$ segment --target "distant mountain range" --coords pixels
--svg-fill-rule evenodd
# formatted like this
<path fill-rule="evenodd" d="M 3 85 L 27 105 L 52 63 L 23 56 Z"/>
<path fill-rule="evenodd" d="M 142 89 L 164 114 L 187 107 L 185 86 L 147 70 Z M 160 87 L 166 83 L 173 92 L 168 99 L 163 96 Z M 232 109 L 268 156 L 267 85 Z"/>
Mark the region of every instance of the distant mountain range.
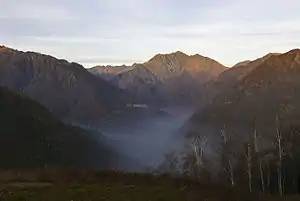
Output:
<path fill-rule="evenodd" d="M 266 118 L 270 119 L 277 115 L 294 119 L 298 110 L 298 82 L 299 50 L 293 50 L 284 54 L 274 53 L 266 55 L 254 61 L 243 61 L 230 68 L 226 67 L 214 60 L 197 54 L 190 56 L 178 51 L 170 54 L 158 54 L 145 63 L 135 64 L 131 66 L 98 66 L 87 70 L 80 65 L 46 55 L 30 52 L 23 52 L 0 46 L 0 86 L 4 86 L 16 92 L 21 92 L 45 106 L 54 114 L 63 119 L 80 122 L 87 122 L 101 118 L 113 110 L 122 108 L 128 103 L 138 102 L 158 105 L 159 107 L 180 106 L 200 105 L 206 100 L 206 107 L 195 114 L 193 120 L 220 124 L 244 124 Z"/>
<path fill-rule="evenodd" d="M 32 99 L 47 107 L 56 116 L 69 121 L 80 123 L 89 123 L 91 120 L 96 121 L 112 111 L 123 107 L 128 103 L 136 102 L 156 105 L 160 107 L 166 107 L 176 104 L 182 104 L 186 105 L 192 103 L 198 104 L 199 100 L 201 100 L 203 84 L 215 78 L 226 69 L 223 65 L 209 58 L 198 55 L 189 56 L 181 52 L 177 52 L 169 54 L 159 54 L 155 56 L 147 62 L 130 66 L 98 66 L 87 70 L 82 66 L 76 63 L 71 63 L 65 60 L 55 58 L 51 56 L 33 52 L 24 52 L 5 47 L 0 45 L 0 85 L 16 92 L 21 92 L 27 95 Z"/>
<path fill-rule="evenodd" d="M 37 101 L 45 106 L 52 112 L 59 117 L 65 119 L 78 122 L 86 122 L 92 119 L 98 119 L 114 108 L 119 107 L 125 104 L 125 92 L 113 86 L 106 81 L 96 77 L 91 74 L 84 68 L 80 65 L 76 63 L 70 63 L 65 60 L 55 58 L 51 56 L 41 54 L 32 52 L 23 52 L 0 46 L 0 85 L 8 88 L 16 92 L 21 92 L 27 95 L 32 99 Z"/>
<path fill-rule="evenodd" d="M 128 120 L 126 114 L 120 115 L 123 111 L 130 111 L 133 105 L 143 106 L 138 110 L 134 110 L 133 114 L 144 108 L 145 104 L 161 107 L 180 107 L 201 106 L 189 121 L 183 129 L 190 134 L 199 134 L 210 135 L 216 132 L 220 137 L 220 129 L 225 128 L 235 136 L 241 136 L 238 140 L 239 145 L 256 129 L 262 137 L 272 136 L 268 142 L 272 142 L 277 128 L 283 129 L 291 125 L 295 128 L 300 128 L 300 50 L 296 49 L 282 54 L 276 53 L 268 54 L 253 61 L 243 61 L 230 68 L 226 67 L 214 60 L 197 54 L 189 56 L 181 52 L 176 52 L 168 54 L 158 54 L 145 63 L 135 64 L 131 66 L 97 66 L 87 70 L 83 66 L 50 56 L 32 52 L 22 52 L 0 45 L 0 155 L 1 159 L 0 168 L 27 165 L 31 166 L 53 164 L 73 165 L 90 162 L 89 157 L 100 157 L 104 165 L 111 156 L 118 157 L 116 153 L 109 152 L 104 137 L 102 146 L 84 135 L 85 131 L 63 124 L 61 120 L 89 127 L 94 121 L 98 123 L 109 114 Z M 109 126 L 114 126 L 114 122 L 110 122 Z M 126 156 L 119 156 L 126 160 Z M 22 151 L 15 152 L 16 148 Z M 96 132 L 94 137 L 100 135 Z"/>
<path fill-rule="evenodd" d="M 106 67 L 100 66 L 92 68 L 89 71 L 97 76 L 108 80 L 114 85 L 134 95 L 140 102 L 163 104 L 167 106 L 171 104 L 185 104 L 199 101 L 202 94 L 202 88 L 203 84 L 217 77 L 221 73 L 226 70 L 226 67 L 212 59 L 198 55 L 199 54 L 190 56 L 178 51 L 170 54 L 159 54 L 155 56 L 147 62 L 140 64 L 135 64 L 129 67 L 123 66 L 114 68 L 110 66 Z M 107 78 L 109 74 L 109 79 Z"/>

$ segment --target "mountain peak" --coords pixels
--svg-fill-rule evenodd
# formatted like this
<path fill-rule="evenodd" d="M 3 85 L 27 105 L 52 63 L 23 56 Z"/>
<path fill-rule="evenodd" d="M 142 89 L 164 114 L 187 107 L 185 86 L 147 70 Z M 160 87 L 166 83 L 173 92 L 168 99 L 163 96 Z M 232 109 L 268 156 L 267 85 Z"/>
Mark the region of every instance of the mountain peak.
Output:
<path fill-rule="evenodd" d="M 173 53 L 170 54 L 180 55 L 189 56 L 183 52 L 179 51 L 177 51 Z"/>
<path fill-rule="evenodd" d="M 289 54 L 300 54 L 300 49 L 296 48 L 298 49 L 294 49 L 286 53 Z"/>
<path fill-rule="evenodd" d="M 161 53 L 157 54 L 149 60 L 149 62 L 157 60 L 159 60 L 172 57 L 180 58 L 184 57 L 188 57 L 188 55 L 180 51 L 177 51 L 175 52 L 163 54 Z"/>
<path fill-rule="evenodd" d="M 0 45 L 0 52 L 9 52 L 14 50 L 12 49 L 2 45 Z"/>

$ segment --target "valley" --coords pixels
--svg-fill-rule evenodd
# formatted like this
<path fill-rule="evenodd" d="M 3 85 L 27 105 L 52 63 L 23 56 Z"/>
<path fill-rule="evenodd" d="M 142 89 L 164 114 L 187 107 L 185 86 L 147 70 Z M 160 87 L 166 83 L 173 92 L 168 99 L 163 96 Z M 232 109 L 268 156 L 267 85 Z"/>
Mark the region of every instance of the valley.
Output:
<path fill-rule="evenodd" d="M 4 159 L 0 164 L 2 169 L 20 168 L 44 168 L 48 171 L 55 167 L 94 170 L 123 172 L 122 179 L 128 173 L 137 174 L 168 175 L 168 179 L 177 178 L 187 179 L 202 183 L 223 185 L 235 189 L 240 188 L 250 192 L 294 194 L 298 191 L 298 180 L 299 154 L 300 108 L 299 101 L 300 51 L 296 49 L 284 53 L 268 54 L 256 60 L 242 62 L 230 68 L 226 67 L 214 60 L 200 55 L 187 55 L 181 52 L 166 54 L 158 54 L 146 62 L 129 66 L 99 66 L 87 70 L 81 65 L 35 52 L 24 52 L 1 46 L 0 51 L 0 71 L 1 147 Z M 24 150 L 20 152 L 13 152 L 14 146 Z M 280 190 L 278 184 L 288 187 Z M 14 122 L 20 127 L 14 129 Z M 277 176 L 279 167 L 281 176 Z"/>
<path fill-rule="evenodd" d="M 0 0 L 0 201 L 300 201 L 300 11 L 300 0 L 256 0 L 252 1 L 230 0 L 213 0 L 209 1 L 193 0 L 88 0 L 84 1 L 60 0 Z"/>
<path fill-rule="evenodd" d="M 183 149 L 185 140 L 184 138 L 184 134 L 180 129 L 192 115 L 193 108 L 180 108 L 182 109 L 175 108 L 173 109 L 158 110 L 156 109 L 132 109 L 119 114 L 108 117 L 95 127 L 92 129 L 99 131 L 100 135 L 104 136 L 105 140 L 104 140 L 110 147 L 118 152 L 123 154 L 132 159 L 133 164 L 125 164 L 120 170 L 127 170 L 128 165 L 131 171 L 145 171 L 149 168 L 153 168 L 161 164 L 164 160 L 165 154 L 175 151 Z"/>

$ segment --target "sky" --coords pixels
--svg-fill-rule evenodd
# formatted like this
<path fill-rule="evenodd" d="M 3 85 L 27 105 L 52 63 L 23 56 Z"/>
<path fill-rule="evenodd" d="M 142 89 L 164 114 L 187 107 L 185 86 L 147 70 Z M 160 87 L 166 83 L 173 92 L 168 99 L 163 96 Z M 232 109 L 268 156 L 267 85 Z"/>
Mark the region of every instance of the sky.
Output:
<path fill-rule="evenodd" d="M 191 55 L 199 54 L 210 57 L 227 66 L 231 66 L 240 61 L 256 59 L 270 52 L 283 52 L 300 47 L 300 0 L 294 0 L 25 0 L 0 0 L 0 44 L 24 51 L 34 51 L 51 55 L 79 63 L 88 68 L 97 65 L 112 65 L 129 64 L 147 61 L 157 53 L 169 53 L 177 51 L 181 51 Z"/>

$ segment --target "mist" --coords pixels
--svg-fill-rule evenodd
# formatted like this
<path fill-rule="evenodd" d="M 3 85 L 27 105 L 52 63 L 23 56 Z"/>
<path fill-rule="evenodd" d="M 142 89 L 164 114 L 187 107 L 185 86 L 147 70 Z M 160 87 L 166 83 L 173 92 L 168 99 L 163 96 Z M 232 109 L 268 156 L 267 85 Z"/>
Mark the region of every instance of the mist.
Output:
<path fill-rule="evenodd" d="M 116 168 L 126 171 L 131 171 L 138 172 L 145 171 L 150 168 L 155 168 L 163 162 L 167 153 L 180 150 L 183 146 L 185 141 L 185 136 L 181 129 L 182 127 L 191 116 L 194 109 L 190 108 L 175 109 L 152 110 L 148 109 L 135 109 L 112 115 L 95 126 L 94 130 L 96 129 L 98 133 L 94 137 L 103 144 L 121 156 L 114 162 L 119 165 Z"/>

